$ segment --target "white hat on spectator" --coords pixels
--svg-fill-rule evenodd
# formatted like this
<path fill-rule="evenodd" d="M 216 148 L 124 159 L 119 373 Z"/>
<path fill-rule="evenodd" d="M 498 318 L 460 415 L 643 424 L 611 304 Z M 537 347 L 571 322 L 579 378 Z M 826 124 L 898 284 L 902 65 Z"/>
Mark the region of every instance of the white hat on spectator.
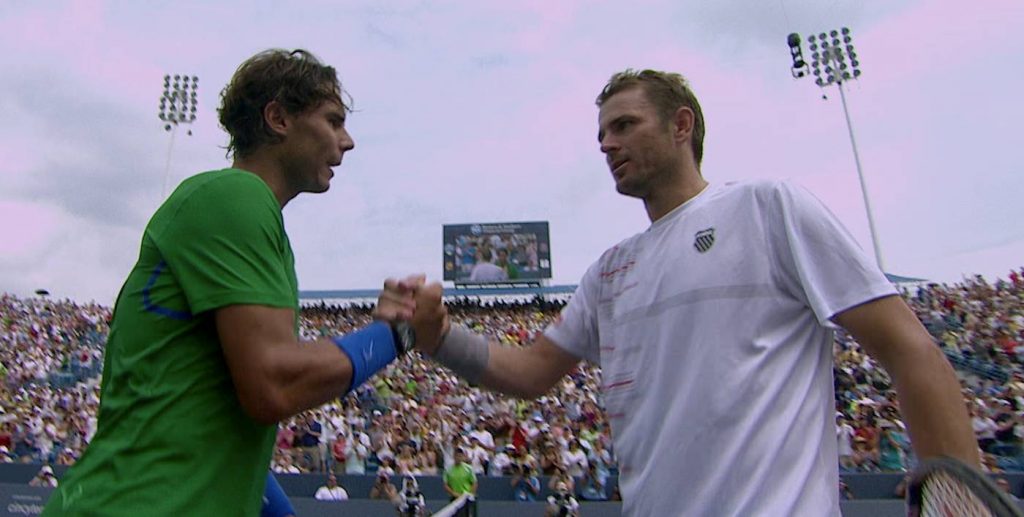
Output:
<path fill-rule="evenodd" d="M 48 465 L 44 465 L 41 469 L 40 471 L 42 474 L 53 475 L 53 471 L 51 466 Z"/>

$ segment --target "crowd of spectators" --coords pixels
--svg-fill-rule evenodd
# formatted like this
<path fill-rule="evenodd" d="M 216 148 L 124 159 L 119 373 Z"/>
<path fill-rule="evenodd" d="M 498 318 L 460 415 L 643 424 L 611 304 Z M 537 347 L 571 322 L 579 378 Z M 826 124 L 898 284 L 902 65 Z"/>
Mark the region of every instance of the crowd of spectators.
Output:
<path fill-rule="evenodd" d="M 546 475 L 549 493 L 562 485 L 582 499 L 605 499 L 616 491 L 608 482 L 617 471 L 608 424 L 601 406 L 599 368 L 583 363 L 543 398 L 523 402 L 476 388 L 415 354 L 408 355 L 346 397 L 280 423 L 271 469 L 277 472 L 332 472 L 338 474 L 375 474 L 379 477 L 440 475 L 462 455 L 476 476 L 508 476 L 518 500 L 536 500 L 543 492 L 537 480 Z M 99 392 L 99 370 L 110 311 L 107 307 L 42 298 L 23 298 L 0 294 L 0 462 L 72 464 L 95 432 Z M 986 367 L 960 370 L 965 394 L 988 471 L 1022 470 L 1020 443 L 1024 433 L 1024 277 L 1024 269 L 992 284 L 978 276 L 953 285 L 923 284 L 906 288 L 903 295 L 949 357 Z M 909 441 L 888 376 L 841 330 L 834 341 L 837 440 L 840 466 L 845 471 L 905 471 L 913 465 Z M 464 297 L 447 301 L 454 321 L 484 333 L 507 346 L 523 346 L 557 317 L 565 300 L 480 301 Z M 300 332 L 306 338 L 344 333 L 369 323 L 372 306 L 361 304 L 342 306 L 320 304 L 303 307 Z"/>

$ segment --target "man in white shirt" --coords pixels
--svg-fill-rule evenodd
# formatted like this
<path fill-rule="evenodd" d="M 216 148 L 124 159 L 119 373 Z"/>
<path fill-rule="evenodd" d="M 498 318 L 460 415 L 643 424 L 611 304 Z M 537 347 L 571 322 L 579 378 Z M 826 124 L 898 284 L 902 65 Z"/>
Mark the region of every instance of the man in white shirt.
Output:
<path fill-rule="evenodd" d="M 488 475 L 494 477 L 506 475 L 506 470 L 513 462 L 512 458 L 509 454 L 515 454 L 515 447 L 511 445 L 507 445 L 496 453 L 488 465 Z"/>
<path fill-rule="evenodd" d="M 470 464 L 474 473 L 478 475 L 483 475 L 485 472 L 485 466 L 490 460 L 490 453 L 485 449 L 477 438 L 470 438 L 471 445 L 467 451 L 467 455 L 470 461 Z"/>
<path fill-rule="evenodd" d="M 485 427 L 485 422 L 482 420 L 477 420 L 476 427 L 469 435 L 471 439 L 475 439 L 479 441 L 480 445 L 489 451 L 493 451 L 495 447 L 493 436 Z"/>
<path fill-rule="evenodd" d="M 545 394 L 583 359 L 602 366 L 602 396 L 614 437 L 624 515 L 815 515 L 839 515 L 837 447 L 832 379 L 834 327 L 843 326 L 891 377 L 919 459 L 947 455 L 978 468 L 977 448 L 954 370 L 893 286 L 832 214 L 804 189 L 776 181 L 710 185 L 702 175 L 704 119 L 695 95 L 680 74 L 629 70 L 614 75 L 598 97 L 598 142 L 619 193 L 642 200 L 652 226 L 608 249 L 584 276 L 560 319 L 526 347 L 506 347 L 429 314 L 439 308 L 442 296 L 434 284 L 421 289 L 415 278 L 385 282 L 387 299 L 407 297 L 420 350 L 475 384 L 530 400 Z"/>
<path fill-rule="evenodd" d="M 578 439 L 573 439 L 569 444 L 568 449 L 562 451 L 562 463 L 569 475 L 575 478 L 579 478 L 583 476 L 588 467 L 588 461 L 587 456 Z"/>
<path fill-rule="evenodd" d="M 484 249 L 481 253 L 481 260 L 473 266 L 469 280 L 473 282 L 483 283 L 505 281 L 509 279 L 506 271 L 500 267 L 492 263 L 493 258 L 492 253 L 489 249 Z"/>
<path fill-rule="evenodd" d="M 852 470 L 855 466 L 853 462 L 853 438 L 855 431 L 853 427 L 841 416 L 837 414 L 837 438 L 839 461 L 840 465 L 843 469 Z"/>
<path fill-rule="evenodd" d="M 337 483 L 336 477 L 333 472 L 329 472 L 328 475 L 326 485 L 319 487 L 314 496 L 315 499 L 322 501 L 346 501 L 349 497 L 347 491 Z"/>
<path fill-rule="evenodd" d="M 346 441 L 345 448 L 345 455 L 346 459 L 345 468 L 345 473 L 352 475 L 360 475 L 365 474 L 366 468 L 366 460 L 369 454 L 369 450 L 365 444 L 358 438 L 359 434 L 354 434 Z"/>

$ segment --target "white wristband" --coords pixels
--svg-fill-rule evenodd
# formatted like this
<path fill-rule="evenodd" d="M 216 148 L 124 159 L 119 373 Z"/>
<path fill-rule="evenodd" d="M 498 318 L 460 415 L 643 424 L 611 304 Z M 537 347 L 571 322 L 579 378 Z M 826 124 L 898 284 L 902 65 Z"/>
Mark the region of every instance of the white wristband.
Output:
<path fill-rule="evenodd" d="M 452 325 L 440 346 L 433 356 L 434 360 L 458 374 L 470 383 L 476 385 L 485 372 L 489 358 L 489 344 L 487 339 L 461 326 Z"/>

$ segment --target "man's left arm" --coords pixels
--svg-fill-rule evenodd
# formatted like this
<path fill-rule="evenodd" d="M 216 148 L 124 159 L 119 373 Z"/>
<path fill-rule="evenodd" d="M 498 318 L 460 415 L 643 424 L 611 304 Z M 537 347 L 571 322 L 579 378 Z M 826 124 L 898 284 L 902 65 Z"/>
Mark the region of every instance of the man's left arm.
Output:
<path fill-rule="evenodd" d="M 967 411 L 954 370 L 913 312 L 899 296 L 894 295 L 876 299 L 840 312 L 833 317 L 833 321 L 848 330 L 865 351 L 881 364 L 891 378 L 899 400 L 901 413 L 907 425 L 915 452 L 920 459 L 942 455 L 954 457 L 977 469 L 980 465 L 977 442 L 974 437 Z"/>

